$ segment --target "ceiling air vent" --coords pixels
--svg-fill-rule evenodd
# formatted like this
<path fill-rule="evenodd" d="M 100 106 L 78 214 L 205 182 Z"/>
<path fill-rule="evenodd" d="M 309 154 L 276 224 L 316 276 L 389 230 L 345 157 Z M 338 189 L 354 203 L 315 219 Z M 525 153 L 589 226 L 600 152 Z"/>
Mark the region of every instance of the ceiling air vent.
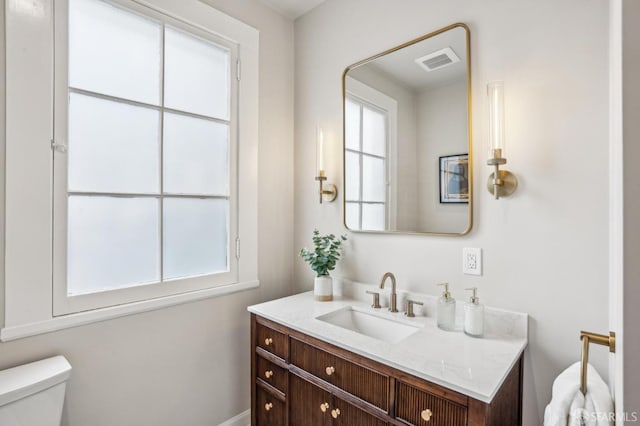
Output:
<path fill-rule="evenodd" d="M 449 46 L 440 50 L 431 53 L 425 56 L 415 59 L 416 63 L 428 72 L 430 72 L 447 66 L 460 61 L 459 57 L 458 57 Z"/>

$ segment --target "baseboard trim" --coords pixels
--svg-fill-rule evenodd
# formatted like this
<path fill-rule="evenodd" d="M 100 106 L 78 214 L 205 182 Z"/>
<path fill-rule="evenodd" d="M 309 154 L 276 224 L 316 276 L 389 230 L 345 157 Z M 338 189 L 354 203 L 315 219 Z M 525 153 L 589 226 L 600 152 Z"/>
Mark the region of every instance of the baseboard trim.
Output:
<path fill-rule="evenodd" d="M 251 424 L 250 415 L 250 411 L 248 408 L 247 410 L 220 424 L 219 426 L 247 426 Z"/>

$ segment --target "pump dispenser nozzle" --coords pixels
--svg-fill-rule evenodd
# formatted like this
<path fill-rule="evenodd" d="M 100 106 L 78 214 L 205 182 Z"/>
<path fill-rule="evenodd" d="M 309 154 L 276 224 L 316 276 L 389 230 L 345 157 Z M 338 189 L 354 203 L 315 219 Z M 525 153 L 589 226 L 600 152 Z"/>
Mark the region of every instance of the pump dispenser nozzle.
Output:
<path fill-rule="evenodd" d="M 442 297 L 447 301 L 451 299 L 451 294 L 448 287 L 450 285 L 447 283 L 439 283 L 441 284 L 437 284 L 437 286 L 444 286 L 444 290 L 442 294 Z"/>
<path fill-rule="evenodd" d="M 468 288 L 464 290 L 466 291 L 470 291 L 472 292 L 472 296 L 470 297 L 469 302 L 476 305 L 479 304 L 479 297 L 477 297 L 477 287 L 471 287 L 473 288 Z"/>

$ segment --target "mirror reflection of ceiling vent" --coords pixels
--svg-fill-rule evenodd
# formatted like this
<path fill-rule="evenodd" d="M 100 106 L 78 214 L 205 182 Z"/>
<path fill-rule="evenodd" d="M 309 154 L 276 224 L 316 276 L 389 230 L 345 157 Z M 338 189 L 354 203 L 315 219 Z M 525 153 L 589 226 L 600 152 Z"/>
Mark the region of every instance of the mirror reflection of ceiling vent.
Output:
<path fill-rule="evenodd" d="M 458 57 L 450 47 L 447 47 L 431 53 L 425 56 L 418 58 L 414 60 L 417 64 L 428 72 L 430 72 L 447 66 L 460 61 L 459 57 Z"/>

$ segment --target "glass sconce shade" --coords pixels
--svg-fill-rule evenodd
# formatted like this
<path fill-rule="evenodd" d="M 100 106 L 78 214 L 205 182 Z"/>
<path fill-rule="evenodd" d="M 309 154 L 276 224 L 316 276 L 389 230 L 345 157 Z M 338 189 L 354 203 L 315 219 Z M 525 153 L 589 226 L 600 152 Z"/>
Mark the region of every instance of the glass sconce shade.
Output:
<path fill-rule="evenodd" d="M 504 142 L 505 138 L 504 121 L 504 83 L 500 81 L 488 83 L 487 90 L 488 90 L 489 106 L 489 159 L 503 158 L 504 152 Z"/>

